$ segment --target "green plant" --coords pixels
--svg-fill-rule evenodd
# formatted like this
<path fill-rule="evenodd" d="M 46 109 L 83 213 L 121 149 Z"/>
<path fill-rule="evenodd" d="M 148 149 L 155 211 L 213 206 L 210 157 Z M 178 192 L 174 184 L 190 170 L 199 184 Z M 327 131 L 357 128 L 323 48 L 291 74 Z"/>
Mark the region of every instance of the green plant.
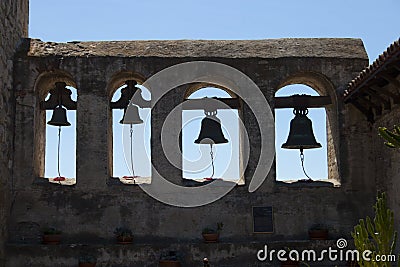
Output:
<path fill-rule="evenodd" d="M 96 263 L 97 261 L 96 257 L 95 257 L 92 255 L 81 255 L 79 258 L 79 263 Z"/>
<path fill-rule="evenodd" d="M 202 233 L 205 234 L 209 234 L 216 233 L 216 230 L 212 228 L 206 227 L 207 228 L 203 228 Z"/>
<path fill-rule="evenodd" d="M 44 228 L 42 231 L 44 235 L 57 235 L 61 234 L 61 231 L 53 227 L 46 227 L 48 228 Z"/>
<path fill-rule="evenodd" d="M 173 261 L 179 261 L 180 256 L 178 252 L 176 251 L 169 251 L 167 252 L 163 252 L 160 256 L 160 260 Z"/>
<path fill-rule="evenodd" d="M 385 145 L 391 148 L 400 148 L 400 127 L 396 125 L 395 124 L 393 131 L 388 130 L 386 127 L 379 127 L 378 130 L 380 136 L 386 140 Z"/>
<path fill-rule="evenodd" d="M 311 226 L 310 230 L 324 230 L 328 229 L 326 225 L 318 223 L 319 224 L 315 224 Z"/>
<path fill-rule="evenodd" d="M 215 228 L 211 228 L 209 227 L 203 228 L 202 233 L 203 234 L 212 234 L 221 232 L 223 228 L 223 224 L 222 222 L 218 222 L 216 225 L 216 230 Z"/>
<path fill-rule="evenodd" d="M 115 233 L 116 237 L 125 238 L 129 238 L 133 236 L 132 233 L 132 232 L 129 228 L 123 227 L 118 227 L 114 230 L 114 235 Z"/>
<path fill-rule="evenodd" d="M 364 251 L 369 250 L 372 252 L 369 258 L 374 259 L 376 255 L 393 255 L 396 244 L 397 237 L 397 233 L 394 229 L 394 212 L 387 207 L 386 197 L 385 192 L 377 196 L 377 201 L 373 207 L 375 212 L 375 216 L 373 220 L 367 216 L 366 219 L 360 219 L 359 224 L 354 227 L 354 232 L 350 233 L 354 239 L 355 246 L 361 255 Z M 359 265 L 362 267 L 387 267 L 391 266 L 391 262 L 365 261 L 360 255 Z"/>

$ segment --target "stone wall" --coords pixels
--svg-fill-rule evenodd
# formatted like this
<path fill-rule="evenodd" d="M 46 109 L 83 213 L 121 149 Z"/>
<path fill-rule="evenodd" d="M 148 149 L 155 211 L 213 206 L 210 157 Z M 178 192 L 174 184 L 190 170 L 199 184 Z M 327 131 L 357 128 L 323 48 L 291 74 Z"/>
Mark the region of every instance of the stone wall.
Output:
<path fill-rule="evenodd" d="M 291 39 L 244 41 L 195 41 L 79 42 L 60 44 L 25 39 L 15 59 L 14 55 L 22 37 L 27 37 L 28 25 L 28 0 L 1 0 L 0 5 L 0 162 L 0 266 L 73 266 L 82 252 L 96 254 L 99 266 L 156 266 L 161 253 L 174 249 L 180 252 L 184 266 L 201 266 L 202 257 L 209 257 L 213 266 L 265 266 L 255 259 L 256 252 L 266 244 L 277 249 L 285 247 L 309 249 L 331 246 L 338 237 L 350 238 L 350 232 L 359 219 L 371 214 L 377 190 L 388 191 L 389 202 L 395 213 L 395 224 L 400 225 L 399 152 L 385 147 L 377 134 L 377 126 L 392 127 L 400 118 L 398 107 L 385 114 L 374 124 L 368 123 L 364 116 L 350 105 L 344 105 L 340 98 L 346 85 L 368 62 L 362 41 L 350 39 Z M 246 104 L 241 110 L 244 123 L 249 134 L 251 150 L 250 160 L 245 172 L 246 185 L 236 187 L 228 194 L 212 204 L 196 208 L 178 208 L 161 203 L 147 195 L 139 187 L 123 185 L 110 177 L 110 125 L 103 125 L 110 121 L 109 103 L 111 92 L 128 79 L 145 80 L 155 73 L 172 65 L 194 60 L 207 60 L 226 64 L 243 72 L 255 82 L 270 103 L 276 91 L 284 85 L 298 83 L 309 85 L 322 94 L 331 96 L 333 104 L 327 108 L 328 124 L 329 178 L 335 183 L 301 183 L 287 184 L 275 181 L 275 168 L 264 175 L 268 178 L 255 193 L 249 193 L 247 188 L 258 161 L 260 150 L 260 133 L 254 116 Z M 44 163 L 45 125 L 44 112 L 39 109 L 39 103 L 58 80 L 78 89 L 77 132 L 77 185 L 63 186 L 48 183 L 42 178 Z M 184 98 L 187 87 L 183 86 L 168 93 L 152 111 L 152 161 L 170 181 L 181 184 L 181 171 L 169 163 L 160 149 L 160 128 L 170 110 Z M 274 206 L 274 232 L 270 234 L 254 234 L 252 227 L 252 206 Z M 55 224 L 64 232 L 62 245 L 50 247 L 41 244 L 41 228 Z M 219 244 L 201 244 L 201 229 L 222 220 L 225 225 Z M 331 240 L 319 242 L 306 241 L 309 226 L 322 222 L 329 226 Z M 112 231 L 121 224 L 132 228 L 135 238 L 134 244 L 127 246 L 115 245 Z"/>
<path fill-rule="evenodd" d="M 371 129 L 365 126 L 365 120 L 350 106 L 344 106 L 339 99 L 347 83 L 368 63 L 361 40 L 343 39 L 304 39 L 245 41 L 147 41 L 56 44 L 27 39 L 18 54 L 14 71 L 17 90 L 16 109 L 15 161 L 13 183 L 17 192 L 10 217 L 8 266 L 24 265 L 39 266 L 70 266 L 78 256 L 78 251 L 69 248 L 84 245 L 82 250 L 95 251 L 101 266 L 116 266 L 120 264 L 132 266 L 155 266 L 161 252 L 172 248 L 189 254 L 183 262 L 189 266 L 203 256 L 211 256 L 211 261 L 222 266 L 238 266 L 235 254 L 242 259 L 254 258 L 258 247 L 262 248 L 265 243 L 280 241 L 297 246 L 295 240 L 307 240 L 307 230 L 315 223 L 328 224 L 332 240 L 341 237 L 350 238 L 350 232 L 359 219 L 369 213 L 375 194 L 374 160 L 365 144 L 371 142 Z M 247 105 L 243 105 L 243 121 L 249 135 L 251 150 L 249 164 L 245 171 L 245 186 L 237 186 L 228 194 L 210 205 L 194 208 L 179 208 L 164 204 L 150 197 L 137 186 L 126 186 L 110 178 L 109 165 L 109 109 L 110 93 L 126 80 L 141 77 L 145 80 L 157 72 L 175 64 L 195 60 L 214 61 L 234 67 L 248 76 L 260 89 L 270 104 L 275 93 L 283 84 L 304 83 L 331 97 L 333 104 L 328 110 L 332 137 L 330 154 L 335 156 L 329 176 L 340 184 L 337 188 L 331 183 L 301 183 L 287 184 L 275 181 L 275 168 L 264 175 L 268 178 L 255 193 L 248 193 L 250 178 L 257 165 L 260 148 L 260 134 L 254 116 Z M 77 124 L 77 183 L 74 187 L 51 184 L 42 178 L 44 133 L 44 111 L 39 109 L 39 103 L 58 80 L 78 89 Z M 160 130 L 169 111 L 185 97 L 187 87 L 181 86 L 168 93 L 152 111 L 152 162 L 172 181 L 180 183 L 181 173 L 167 161 L 160 147 Z M 274 206 L 274 234 L 254 234 L 252 227 L 252 206 Z M 219 221 L 225 224 L 221 242 L 214 253 L 199 243 L 202 228 Z M 47 247 L 40 244 L 40 229 L 49 225 L 57 225 L 63 232 L 63 246 L 52 248 L 53 257 L 46 256 Z M 135 243 L 127 248 L 115 245 L 112 232 L 118 225 L 126 225 L 134 231 Z M 29 258 L 18 257 L 17 251 L 23 247 L 29 250 Z"/>
<path fill-rule="evenodd" d="M 371 156 L 375 157 L 376 167 L 377 186 L 379 190 L 387 192 L 388 199 L 390 207 L 394 210 L 395 218 L 395 226 L 397 227 L 397 231 L 400 231 L 400 157 L 400 153 L 399 149 L 393 149 L 389 148 L 384 145 L 384 139 L 378 136 L 378 127 L 385 127 L 392 130 L 394 125 L 399 125 L 400 117 L 400 109 L 397 105 L 393 105 L 393 109 L 389 111 L 387 109 L 381 118 L 380 118 L 371 126 L 373 139 L 373 150 L 370 152 Z M 392 84 L 387 84 L 389 90 L 393 92 L 397 92 L 399 88 L 397 88 Z M 396 79 L 400 81 L 400 77 Z"/>
<path fill-rule="evenodd" d="M 12 162 L 13 136 L 13 109 L 14 109 L 12 76 L 13 72 L 13 57 L 16 49 L 22 37 L 27 37 L 28 33 L 28 0 L 2 0 L 0 3 L 0 152 L 0 243 L 0 264 L 4 263 L 4 242 L 7 238 L 7 232 L 6 228 L 7 222 L 7 217 L 9 214 L 9 206 L 11 193 L 8 186 L 10 182 Z"/>

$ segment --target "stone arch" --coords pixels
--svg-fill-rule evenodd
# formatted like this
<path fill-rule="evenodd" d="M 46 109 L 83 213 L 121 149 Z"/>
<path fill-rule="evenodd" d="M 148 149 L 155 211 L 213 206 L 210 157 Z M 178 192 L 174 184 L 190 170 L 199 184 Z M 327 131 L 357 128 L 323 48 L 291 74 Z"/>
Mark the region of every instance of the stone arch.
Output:
<path fill-rule="evenodd" d="M 108 83 L 107 86 L 106 90 L 110 101 L 112 97 L 117 89 L 124 85 L 126 80 L 133 80 L 137 81 L 138 84 L 143 84 L 146 79 L 143 75 L 133 71 L 121 71 L 114 73 Z"/>
<path fill-rule="evenodd" d="M 298 73 L 291 75 L 287 77 L 282 81 L 280 83 L 277 88 L 277 92 L 281 88 L 288 85 L 297 84 L 303 84 L 308 86 L 312 88 L 317 91 L 321 95 L 325 95 L 330 96 L 333 105 L 336 106 L 337 102 L 337 95 L 334 87 L 331 81 L 324 75 L 320 73 L 314 72 L 298 72 Z"/>
<path fill-rule="evenodd" d="M 237 95 L 228 88 L 224 86 L 210 83 L 196 83 L 189 85 L 184 94 L 184 99 L 187 99 L 190 95 L 199 90 L 204 88 L 211 87 L 217 88 L 223 90 L 229 94 L 232 98 L 237 98 Z"/>
<path fill-rule="evenodd" d="M 227 93 L 230 98 L 239 98 L 234 92 L 224 85 L 204 82 L 199 82 L 190 84 L 189 84 L 184 92 L 183 96 L 183 100 L 187 100 L 194 93 L 200 90 L 207 88 L 215 88 L 223 91 Z M 242 174 L 244 173 L 243 169 L 244 167 L 243 160 L 244 162 L 243 149 L 243 142 L 244 134 L 238 126 L 237 132 L 238 138 L 238 146 L 237 150 L 238 162 L 238 171 L 239 175 L 236 182 L 239 185 L 245 185 L 245 178 Z M 243 120 L 243 111 L 240 105 L 237 110 L 237 120 Z M 180 144 L 182 152 L 183 157 L 183 136 L 182 134 Z M 182 127 L 184 122 L 182 120 Z M 221 178 L 227 178 L 226 176 Z"/>
<path fill-rule="evenodd" d="M 135 80 L 139 85 L 143 84 L 146 79 L 144 75 L 133 71 L 129 71 L 123 70 L 125 71 L 119 71 L 114 73 L 107 84 L 107 88 L 106 88 L 108 103 L 111 102 L 114 95 L 121 87 L 125 85 L 127 80 Z M 113 110 L 109 108 L 108 115 L 108 121 L 107 126 L 108 132 L 107 136 L 108 142 L 107 148 L 108 147 L 108 177 L 119 178 L 114 175 L 115 168 L 114 167 L 114 156 L 115 158 L 114 151 L 114 138 L 115 134 L 113 130 L 114 119 L 118 121 L 123 117 L 117 118 L 113 118 Z M 150 89 L 146 88 L 149 91 L 151 96 Z M 124 183 L 122 179 L 119 180 Z"/>
<path fill-rule="evenodd" d="M 327 126 L 326 133 L 327 131 L 328 159 L 328 179 L 335 184 L 340 184 L 339 165 L 340 167 L 339 150 L 339 137 L 340 139 L 338 120 L 338 97 L 334 85 L 327 76 L 317 72 L 297 72 L 297 73 L 290 75 L 281 81 L 277 87 L 276 92 L 281 88 L 288 85 L 299 84 L 307 85 L 316 91 L 321 95 L 330 97 L 332 104 L 325 107 L 327 118 Z"/>
<path fill-rule="evenodd" d="M 35 93 L 39 96 L 40 101 L 44 99 L 49 91 L 53 88 L 54 88 L 55 82 L 64 82 L 68 85 L 66 86 L 71 86 L 77 89 L 77 85 L 71 74 L 65 71 L 61 70 L 53 70 L 55 71 L 46 72 L 39 74 L 36 80 L 34 85 L 34 89 Z"/>
<path fill-rule="evenodd" d="M 45 166 L 46 135 L 46 112 L 40 109 L 40 102 L 45 99 L 50 90 L 54 88 L 56 82 L 65 82 L 67 86 L 70 86 L 78 90 L 76 81 L 71 74 L 63 70 L 59 69 L 45 72 L 39 74 L 36 79 L 34 85 L 34 91 L 35 97 L 34 126 L 34 171 L 35 177 L 40 177 L 44 178 Z"/>

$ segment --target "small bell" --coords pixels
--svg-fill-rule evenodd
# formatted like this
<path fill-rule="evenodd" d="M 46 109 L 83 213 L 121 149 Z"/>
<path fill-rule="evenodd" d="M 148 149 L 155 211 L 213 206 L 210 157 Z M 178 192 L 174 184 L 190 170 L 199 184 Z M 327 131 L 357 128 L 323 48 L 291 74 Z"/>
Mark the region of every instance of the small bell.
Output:
<path fill-rule="evenodd" d="M 138 107 L 136 105 L 132 105 L 130 106 L 124 110 L 124 114 L 122 119 L 121 119 L 119 123 L 122 124 L 139 124 L 143 123 L 143 120 L 140 118 L 139 111 Z M 130 110 L 127 112 L 128 108 Z"/>
<path fill-rule="evenodd" d="M 199 134 L 198 139 L 195 140 L 194 143 L 199 144 L 217 144 L 228 143 L 228 141 L 224 136 L 222 130 L 220 119 L 216 117 L 216 112 L 212 112 L 210 113 L 206 113 L 206 117 L 202 120 L 200 133 Z"/>
<path fill-rule="evenodd" d="M 307 109 L 295 109 L 293 112 L 295 116 L 291 121 L 289 135 L 286 142 L 281 147 L 285 149 L 301 149 L 299 150 L 307 149 L 320 148 L 321 144 L 316 141 L 313 131 L 312 125 L 312 121 L 307 117 L 308 111 Z"/>
<path fill-rule="evenodd" d="M 47 122 L 47 124 L 54 126 L 69 126 L 72 125 L 68 122 L 67 117 L 66 111 L 67 111 L 64 107 L 60 106 L 57 106 L 53 111 L 52 117 L 50 121 Z"/>

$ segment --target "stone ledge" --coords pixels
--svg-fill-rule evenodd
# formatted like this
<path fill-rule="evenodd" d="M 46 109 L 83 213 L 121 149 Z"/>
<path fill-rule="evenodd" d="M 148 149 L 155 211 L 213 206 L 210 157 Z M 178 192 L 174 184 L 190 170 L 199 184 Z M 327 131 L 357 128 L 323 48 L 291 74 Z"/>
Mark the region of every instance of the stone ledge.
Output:
<path fill-rule="evenodd" d="M 8 254 L 7 266 L 39 266 L 43 267 L 50 266 L 77 266 L 79 255 L 86 254 L 94 255 L 97 259 L 98 266 L 140 266 L 144 267 L 149 266 L 158 266 L 158 262 L 160 255 L 171 251 L 176 251 L 183 266 L 202 266 L 202 261 L 204 257 L 208 257 L 213 266 L 279 266 L 279 261 L 275 258 L 273 262 L 261 262 L 257 260 L 257 251 L 264 249 L 264 245 L 268 245 L 268 250 L 274 249 L 277 250 L 289 248 L 298 250 L 313 249 L 317 251 L 331 247 L 335 247 L 336 240 L 318 240 L 314 241 L 306 240 L 289 240 L 285 241 L 245 242 L 204 244 L 200 242 L 196 243 L 172 243 L 138 244 L 134 243 L 130 245 L 106 244 L 89 244 L 91 245 L 79 244 L 39 245 L 6 244 L 6 250 Z M 317 262 L 317 265 L 310 266 L 332 266 L 332 262 Z M 345 266 L 344 262 L 336 262 L 335 265 L 340 266 Z"/>
<path fill-rule="evenodd" d="M 277 181 L 275 182 L 278 187 L 298 188 L 340 188 L 340 185 L 329 181 L 314 180 L 310 181 L 306 180 L 291 180 L 289 181 Z"/>
<path fill-rule="evenodd" d="M 65 57 L 149 57 L 180 58 L 184 57 L 193 58 L 268 58 L 272 59 L 277 58 L 295 57 L 304 58 L 314 57 L 319 58 L 338 58 L 361 59 L 368 59 L 363 43 L 361 39 L 343 38 L 284 38 L 280 39 L 246 40 L 160 40 L 138 41 L 113 41 L 81 42 L 77 41 L 65 43 L 46 42 L 36 39 L 26 39 L 20 48 L 20 52 L 29 56 L 34 57 L 60 56 Z"/>

